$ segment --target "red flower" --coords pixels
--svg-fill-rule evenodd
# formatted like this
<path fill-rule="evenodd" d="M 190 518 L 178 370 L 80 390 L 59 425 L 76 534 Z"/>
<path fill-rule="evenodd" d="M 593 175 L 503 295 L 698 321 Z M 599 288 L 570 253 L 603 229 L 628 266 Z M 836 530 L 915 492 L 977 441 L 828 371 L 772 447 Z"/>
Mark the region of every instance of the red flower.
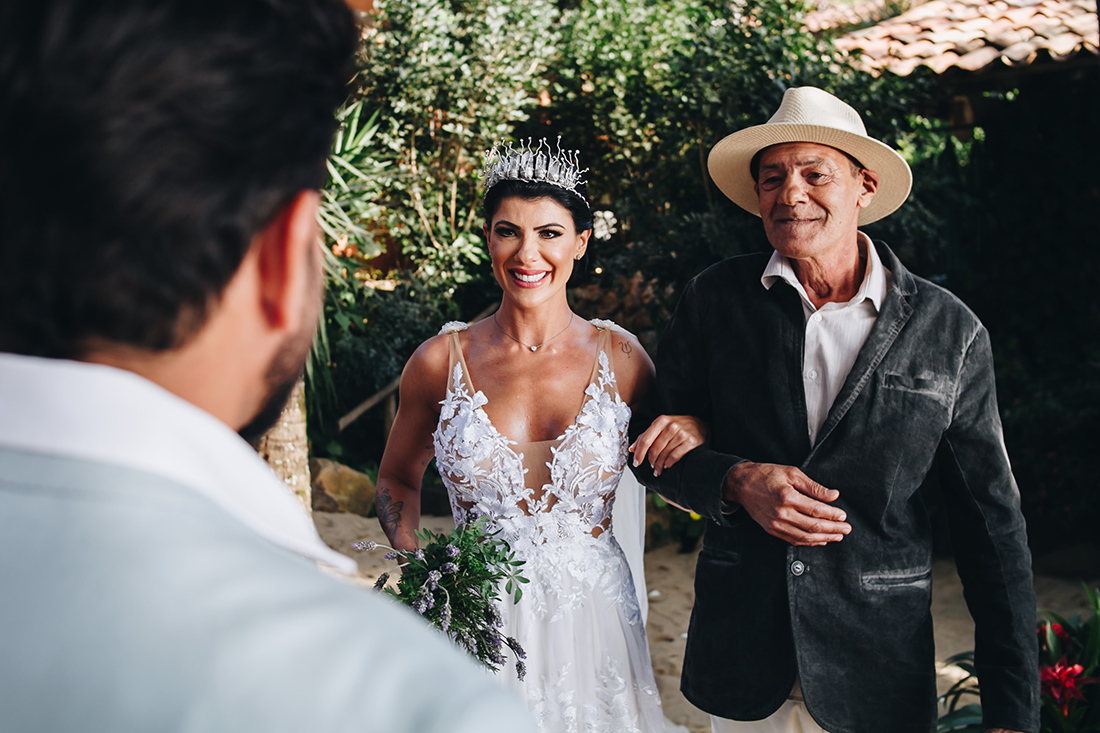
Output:
<path fill-rule="evenodd" d="M 1049 624 L 1056 637 L 1064 641 L 1068 641 L 1070 638 L 1069 632 L 1060 624 L 1046 622 L 1038 624 L 1037 631 L 1041 638 L 1045 638 L 1046 634 L 1046 626 Z"/>
<path fill-rule="evenodd" d="M 1056 704 L 1061 704 L 1063 715 L 1069 716 L 1068 708 L 1070 700 L 1085 700 L 1084 696 L 1078 687 L 1097 682 L 1100 678 L 1080 677 L 1084 670 L 1082 664 L 1067 665 L 1067 660 L 1064 656 L 1055 665 L 1040 667 L 1041 694 L 1050 696 Z"/>

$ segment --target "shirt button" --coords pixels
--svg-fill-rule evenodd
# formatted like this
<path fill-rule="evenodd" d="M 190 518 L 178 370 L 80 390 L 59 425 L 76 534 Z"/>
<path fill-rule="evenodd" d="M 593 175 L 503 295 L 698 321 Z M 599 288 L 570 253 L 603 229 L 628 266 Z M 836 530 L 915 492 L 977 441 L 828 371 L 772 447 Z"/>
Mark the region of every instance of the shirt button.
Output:
<path fill-rule="evenodd" d="M 806 565 L 801 561 L 797 560 L 792 563 L 790 568 L 793 575 L 797 577 L 803 575 L 806 570 Z"/>
<path fill-rule="evenodd" d="M 816 370 L 812 370 L 807 373 L 807 377 L 811 380 L 816 380 L 818 376 L 818 372 Z"/>
<path fill-rule="evenodd" d="M 819 313 L 814 313 L 811 317 L 811 322 L 812 320 L 815 324 L 816 323 L 820 322 L 822 318 L 821 314 L 818 312 Z"/>

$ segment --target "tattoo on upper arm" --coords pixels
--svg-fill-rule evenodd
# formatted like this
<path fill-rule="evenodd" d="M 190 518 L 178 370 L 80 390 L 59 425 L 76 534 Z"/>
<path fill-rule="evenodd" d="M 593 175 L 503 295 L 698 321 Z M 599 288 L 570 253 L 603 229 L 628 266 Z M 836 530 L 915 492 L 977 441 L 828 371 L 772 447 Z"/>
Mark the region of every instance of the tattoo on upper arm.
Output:
<path fill-rule="evenodd" d="M 629 357 L 632 353 L 633 349 L 631 345 L 627 342 L 623 341 L 620 347 L 623 353 Z"/>
<path fill-rule="evenodd" d="M 391 537 L 396 532 L 397 526 L 401 520 L 401 512 L 403 508 L 403 501 L 393 501 L 390 492 L 388 488 L 380 488 L 377 494 L 376 501 L 376 510 L 380 523 L 387 535 Z"/>

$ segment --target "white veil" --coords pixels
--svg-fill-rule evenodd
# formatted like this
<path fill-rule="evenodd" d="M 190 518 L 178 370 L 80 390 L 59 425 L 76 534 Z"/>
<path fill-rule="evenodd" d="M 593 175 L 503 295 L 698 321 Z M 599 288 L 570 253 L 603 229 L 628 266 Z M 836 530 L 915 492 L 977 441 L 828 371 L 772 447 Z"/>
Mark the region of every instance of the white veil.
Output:
<path fill-rule="evenodd" d="M 625 556 L 631 572 L 644 625 L 648 612 L 648 599 L 643 561 L 645 530 L 645 488 L 637 481 L 628 465 L 622 473 L 616 492 L 616 499 L 612 509 L 612 525 L 614 536 Z M 628 456 L 628 461 L 632 460 L 632 456 Z"/>

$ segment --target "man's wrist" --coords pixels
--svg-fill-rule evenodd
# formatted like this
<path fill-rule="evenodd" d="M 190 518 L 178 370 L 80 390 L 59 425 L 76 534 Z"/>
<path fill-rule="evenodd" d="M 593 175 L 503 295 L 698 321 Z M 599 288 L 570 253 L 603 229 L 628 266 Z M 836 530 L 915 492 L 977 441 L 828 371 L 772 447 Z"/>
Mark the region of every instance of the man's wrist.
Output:
<path fill-rule="evenodd" d="M 737 498 L 737 485 L 735 471 L 749 461 L 740 461 L 729 469 L 725 475 L 722 484 L 720 507 L 721 513 L 725 515 L 733 514 L 739 510 L 741 506 Z"/>

